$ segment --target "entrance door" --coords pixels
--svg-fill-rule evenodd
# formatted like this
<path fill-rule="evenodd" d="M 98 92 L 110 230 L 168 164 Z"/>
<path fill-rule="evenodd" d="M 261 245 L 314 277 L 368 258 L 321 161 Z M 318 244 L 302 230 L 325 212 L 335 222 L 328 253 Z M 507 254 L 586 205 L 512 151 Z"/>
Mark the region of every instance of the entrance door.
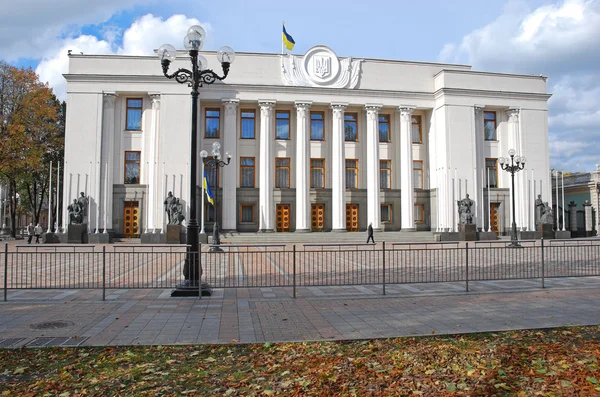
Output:
<path fill-rule="evenodd" d="M 497 234 L 495 235 L 500 235 L 499 212 L 499 208 L 500 204 L 498 203 L 491 203 L 489 218 L 491 221 L 491 230 Z"/>
<path fill-rule="evenodd" d="M 321 203 L 311 204 L 311 231 L 323 231 L 324 227 L 324 214 L 325 204 Z"/>
<path fill-rule="evenodd" d="M 276 228 L 277 232 L 290 232 L 290 204 L 276 204 Z"/>
<path fill-rule="evenodd" d="M 358 211 L 359 205 L 357 204 L 346 204 L 346 227 L 347 231 L 352 232 L 359 232 L 358 225 L 359 219 L 358 215 Z"/>
<path fill-rule="evenodd" d="M 125 201 L 124 204 L 124 234 L 123 232 L 125 238 L 135 238 L 139 237 L 139 201 Z"/>

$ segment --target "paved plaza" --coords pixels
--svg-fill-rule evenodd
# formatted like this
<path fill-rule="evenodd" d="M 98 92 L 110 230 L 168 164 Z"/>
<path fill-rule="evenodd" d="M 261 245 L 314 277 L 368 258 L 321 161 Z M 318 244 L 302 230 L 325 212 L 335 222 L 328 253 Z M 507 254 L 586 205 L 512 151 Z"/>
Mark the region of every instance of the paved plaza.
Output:
<path fill-rule="evenodd" d="M 101 290 L 8 290 L 8 302 L 0 302 L 0 347 L 75 346 L 231 343 L 247 343 L 271 341 L 313 341 L 446 334 L 600 324 L 600 277 L 546 279 L 544 290 L 538 279 L 471 282 L 467 293 L 463 283 L 442 283 L 387 285 L 384 297 L 381 285 L 332 287 L 301 287 L 297 289 L 297 299 L 292 298 L 292 288 L 216 289 L 212 297 L 196 298 L 170 298 L 171 289 L 108 290 L 106 302 L 101 300 Z"/>

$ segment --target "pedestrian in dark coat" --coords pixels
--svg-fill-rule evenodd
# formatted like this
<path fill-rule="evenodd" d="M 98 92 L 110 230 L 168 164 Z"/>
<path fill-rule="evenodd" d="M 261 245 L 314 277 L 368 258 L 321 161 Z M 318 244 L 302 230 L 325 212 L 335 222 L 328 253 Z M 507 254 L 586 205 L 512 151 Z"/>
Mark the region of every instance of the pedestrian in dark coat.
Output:
<path fill-rule="evenodd" d="M 368 227 L 368 233 L 367 244 L 371 240 L 373 244 L 375 244 L 374 237 L 374 233 L 372 225 L 372 223 L 370 223 Z"/>

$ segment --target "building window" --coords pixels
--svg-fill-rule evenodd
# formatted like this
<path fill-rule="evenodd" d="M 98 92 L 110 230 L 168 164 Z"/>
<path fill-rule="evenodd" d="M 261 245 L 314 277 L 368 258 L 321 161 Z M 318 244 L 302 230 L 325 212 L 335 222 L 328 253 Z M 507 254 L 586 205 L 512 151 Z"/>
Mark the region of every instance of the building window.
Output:
<path fill-rule="evenodd" d="M 357 113 L 344 113 L 344 125 L 345 141 L 358 141 L 357 130 Z"/>
<path fill-rule="evenodd" d="M 412 143 L 422 143 L 422 120 L 420 115 L 413 115 L 411 119 L 412 119 Z"/>
<path fill-rule="evenodd" d="M 275 158 L 276 168 L 276 175 L 275 188 L 290 188 L 290 158 Z"/>
<path fill-rule="evenodd" d="M 220 138 L 220 109 L 205 109 L 205 138 Z"/>
<path fill-rule="evenodd" d="M 358 161 L 355 159 L 345 159 L 346 182 L 346 188 L 358 188 Z"/>
<path fill-rule="evenodd" d="M 497 140 L 496 131 L 497 123 L 496 116 L 496 112 L 492 112 L 486 111 L 484 114 L 484 124 L 485 140 L 492 141 Z"/>
<path fill-rule="evenodd" d="M 240 157 L 240 176 L 241 178 L 240 187 L 247 188 L 253 188 L 255 185 L 255 157 Z"/>
<path fill-rule="evenodd" d="M 241 139 L 255 139 L 255 110 L 241 110 Z"/>
<path fill-rule="evenodd" d="M 388 115 L 379 115 L 379 142 L 390 142 L 390 116 Z"/>
<path fill-rule="evenodd" d="M 391 160 L 380 160 L 380 189 L 390 189 L 391 187 Z"/>
<path fill-rule="evenodd" d="M 391 223 L 392 221 L 392 204 L 381 204 L 381 221 L 384 223 Z"/>
<path fill-rule="evenodd" d="M 414 189 L 423 189 L 423 161 L 421 160 L 414 160 L 413 163 L 413 177 Z"/>
<path fill-rule="evenodd" d="M 417 223 L 424 223 L 425 221 L 425 217 L 424 204 L 415 204 L 414 207 L 414 222 Z"/>
<path fill-rule="evenodd" d="M 254 223 L 254 204 L 241 204 L 240 207 L 240 223 Z"/>
<path fill-rule="evenodd" d="M 497 162 L 497 159 L 493 158 L 486 158 L 485 163 L 486 161 L 486 179 L 489 178 L 487 185 L 488 188 L 497 188 L 498 186 Z"/>
<path fill-rule="evenodd" d="M 125 163 L 124 184 L 140 184 L 140 169 L 141 151 L 125 151 Z"/>
<path fill-rule="evenodd" d="M 290 139 L 290 111 L 276 111 L 276 139 L 286 140 Z"/>
<path fill-rule="evenodd" d="M 126 130 L 131 131 L 140 131 L 141 129 L 142 110 L 143 100 L 140 98 L 128 98 L 126 104 L 127 107 L 126 112 Z"/>
<path fill-rule="evenodd" d="M 324 112 L 310 112 L 311 120 L 311 140 L 317 140 L 321 141 L 324 140 Z"/>
<path fill-rule="evenodd" d="M 325 188 L 325 159 L 311 159 L 310 168 L 311 166 L 311 188 Z"/>

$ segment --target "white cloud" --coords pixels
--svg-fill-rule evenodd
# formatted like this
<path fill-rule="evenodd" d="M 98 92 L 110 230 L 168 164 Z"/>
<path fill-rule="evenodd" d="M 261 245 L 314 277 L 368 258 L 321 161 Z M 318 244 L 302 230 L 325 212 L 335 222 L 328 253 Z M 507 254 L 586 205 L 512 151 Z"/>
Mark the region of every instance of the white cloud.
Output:
<path fill-rule="evenodd" d="M 164 43 L 172 43 L 178 47 L 183 46 L 177 42 L 182 40 L 190 26 L 200 24 L 208 31 L 211 29 L 210 25 L 202 23 L 194 18 L 189 18 L 184 15 L 174 15 L 165 20 L 159 17 L 148 14 L 135 20 L 130 27 L 125 30 L 123 34 L 122 46 L 118 47 L 115 44 L 122 33 L 118 30 L 109 29 L 104 41 L 93 36 L 85 35 L 61 40 L 57 45 L 46 52 L 36 69 L 41 81 L 48 82 L 58 97 L 63 100 L 66 98 L 66 82 L 62 75 L 68 72 L 69 59 L 67 54 L 69 49 L 75 54 L 82 52 L 86 54 L 112 54 L 135 55 L 152 55 L 154 50 Z"/>
<path fill-rule="evenodd" d="M 561 168 L 561 164 L 576 167 L 570 171 L 583 171 L 593 169 L 594 164 L 600 161 L 600 157 L 594 153 L 600 142 L 600 73 L 600 0 L 566 0 L 561 4 L 547 4 L 530 11 L 525 4 L 518 2 L 508 3 L 502 15 L 491 23 L 464 36 L 460 43 L 447 43 L 438 55 L 441 61 L 473 64 L 475 69 L 531 74 L 544 74 L 549 76 L 549 92 L 554 95 L 549 102 L 549 129 L 551 165 Z"/>
<path fill-rule="evenodd" d="M 189 27 L 193 25 L 202 25 L 208 34 L 211 29 L 210 24 L 202 23 L 198 20 L 194 18 L 188 18 L 184 15 L 174 15 L 164 21 L 161 19 L 150 14 L 147 14 L 137 19 L 125 32 L 123 36 L 123 45 L 119 52 L 123 54 L 132 55 L 145 55 L 152 54 L 154 50 L 164 43 L 171 43 L 177 48 L 183 48 L 183 40 Z"/>
<path fill-rule="evenodd" d="M 49 48 L 57 49 L 56 41 L 62 37 L 72 37 L 72 32 L 77 30 L 80 26 L 103 23 L 117 12 L 139 4 L 146 4 L 156 2 L 156 0 L 109 0 L 93 1 L 71 0 L 29 0 L 11 1 L 7 0 L 2 2 L 0 17 L 0 53 L 5 61 L 15 61 L 21 58 L 37 59 Z"/>

